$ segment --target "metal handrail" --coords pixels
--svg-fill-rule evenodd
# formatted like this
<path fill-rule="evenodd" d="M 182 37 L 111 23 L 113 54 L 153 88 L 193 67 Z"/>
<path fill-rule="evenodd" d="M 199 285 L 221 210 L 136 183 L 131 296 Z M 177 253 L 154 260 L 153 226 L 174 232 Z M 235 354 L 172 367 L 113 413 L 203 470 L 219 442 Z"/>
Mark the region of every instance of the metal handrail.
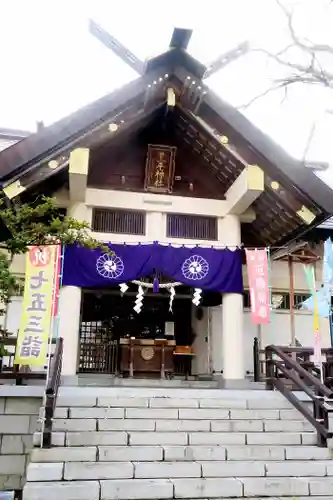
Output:
<path fill-rule="evenodd" d="M 302 367 L 310 371 L 316 376 L 320 376 L 320 371 L 311 360 L 311 358 L 314 354 L 314 347 L 294 346 L 283 346 L 274 346 L 279 348 L 286 354 L 293 354 L 293 358 L 300 362 Z M 263 381 L 266 379 L 265 368 L 266 363 L 265 360 L 265 349 L 261 349 L 259 339 L 255 336 L 253 344 L 253 374 L 255 382 Z M 321 351 L 325 359 L 323 363 L 324 373 L 324 381 L 326 385 L 333 385 L 333 348 L 322 348 Z"/>
<path fill-rule="evenodd" d="M 6 355 L 0 356 L 0 379 L 9 380 L 15 380 L 15 385 L 22 385 L 24 381 L 35 380 L 45 380 L 47 375 L 46 370 L 44 369 L 36 371 L 31 371 L 28 366 L 23 367 L 14 363 L 15 354 L 15 350 L 9 350 Z M 10 337 L 2 340 L 1 343 L 5 348 L 16 347 L 17 343 L 17 337 Z M 4 366 L 3 361 L 6 357 L 8 365 Z M 52 339 L 52 344 L 56 344 L 56 339 Z M 50 355 L 51 360 L 53 357 L 53 352 Z"/>
<path fill-rule="evenodd" d="M 265 351 L 266 373 L 266 389 L 271 390 L 278 389 L 286 398 L 314 427 L 317 431 L 317 439 L 318 445 L 323 447 L 327 446 L 327 439 L 333 437 L 333 433 L 329 428 L 329 414 L 333 412 L 333 406 L 329 403 L 333 403 L 333 391 L 321 382 L 320 379 L 302 367 L 300 363 L 293 359 L 289 354 L 295 352 L 294 348 L 289 348 L 287 354 L 284 348 L 271 345 L 266 347 Z M 292 382 L 294 388 L 307 394 L 313 404 L 313 412 L 306 406 L 287 385 L 287 381 Z"/>
<path fill-rule="evenodd" d="M 42 438 L 42 448 L 51 447 L 52 425 L 56 402 L 61 379 L 62 364 L 63 356 L 63 338 L 59 338 L 51 364 L 48 381 L 45 394 L 46 394 L 44 418 L 44 426 Z"/>

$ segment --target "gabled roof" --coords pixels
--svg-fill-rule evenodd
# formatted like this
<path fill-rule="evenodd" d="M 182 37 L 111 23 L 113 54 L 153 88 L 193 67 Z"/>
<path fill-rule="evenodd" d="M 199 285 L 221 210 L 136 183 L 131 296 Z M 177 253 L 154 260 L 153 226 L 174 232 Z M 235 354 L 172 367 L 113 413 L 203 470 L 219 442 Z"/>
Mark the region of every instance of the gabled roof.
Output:
<path fill-rule="evenodd" d="M 7 128 L 0 127 L 0 138 L 16 140 L 20 140 L 26 137 L 32 133 L 29 131 L 17 129 Z"/>
<path fill-rule="evenodd" d="M 6 185 L 18 179 L 28 182 L 34 171 L 44 166 L 44 170 L 39 171 L 37 179 L 43 180 L 47 175 L 53 175 L 58 171 L 48 169 L 47 165 L 50 160 L 58 159 L 57 164 L 68 165 L 68 151 L 79 145 L 105 140 L 112 140 L 108 130 L 108 124 L 117 121 L 121 123 L 120 131 L 134 123 L 142 122 L 165 102 L 165 89 L 173 87 L 177 95 L 177 104 L 186 115 L 199 134 L 206 134 L 207 141 L 215 148 L 216 153 L 229 158 L 241 168 L 245 162 L 259 164 L 271 180 L 277 181 L 283 186 L 278 193 L 274 193 L 265 202 L 277 201 L 277 195 L 282 196 L 287 208 L 303 205 L 313 207 L 316 218 L 313 224 L 317 225 L 333 214 L 333 191 L 310 170 L 304 167 L 302 163 L 294 159 L 238 111 L 213 93 L 202 81 L 206 68 L 183 50 L 174 48 L 147 62 L 144 75 L 130 83 L 35 134 L 29 136 L 0 153 L 0 181 Z M 221 144 L 221 136 L 229 138 L 229 146 Z M 283 189 L 289 186 L 297 201 Z M 290 225 L 290 234 L 294 235 L 295 223 Z M 309 228 L 305 227 L 298 228 L 303 231 Z"/>
<path fill-rule="evenodd" d="M 17 142 L 28 136 L 31 133 L 26 131 L 16 129 L 2 128 L 0 128 L 0 151 L 1 151 L 8 148 Z"/>
<path fill-rule="evenodd" d="M 53 124 L 31 135 L 7 149 L 0 154 L 0 180 L 3 182 L 9 181 L 38 164 L 39 162 L 52 157 L 68 147 L 75 139 L 79 139 L 94 128 L 115 115 L 125 107 L 130 105 L 133 100 L 143 95 L 154 74 L 138 79 L 86 106 Z"/>

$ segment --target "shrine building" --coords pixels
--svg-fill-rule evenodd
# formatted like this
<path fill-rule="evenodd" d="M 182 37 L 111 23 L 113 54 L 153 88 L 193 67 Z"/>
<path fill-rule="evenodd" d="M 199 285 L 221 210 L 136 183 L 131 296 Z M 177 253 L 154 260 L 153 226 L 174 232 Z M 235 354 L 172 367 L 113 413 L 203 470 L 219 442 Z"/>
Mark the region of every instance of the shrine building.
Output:
<path fill-rule="evenodd" d="M 301 257 L 314 257 L 317 279 L 320 284 L 322 249 L 320 231 L 315 229 L 333 214 L 333 191 L 310 169 L 291 157 L 239 112 L 210 90 L 205 81 L 212 70 L 193 58 L 186 50 L 190 31 L 175 29 L 169 50 L 141 64 L 134 62 L 140 77 L 59 121 L 13 143 L 0 152 L 0 181 L 9 203 L 32 202 L 39 195 L 55 196 L 60 210 L 80 221 L 88 221 L 93 237 L 111 246 L 112 254 L 72 247 L 65 250 L 59 308 L 60 314 L 59 334 L 64 340 L 63 375 L 72 380 L 80 373 L 146 377 L 200 375 L 222 376 L 226 380 L 242 380 L 253 372 L 252 348 L 254 337 L 260 337 L 261 347 L 269 344 L 288 345 L 294 337 L 303 345 L 313 345 L 313 320 L 311 314 L 298 308 L 309 295 Z M 252 325 L 244 248 L 269 248 L 270 282 L 273 308 L 270 324 L 260 327 Z M 14 333 L 18 330 L 23 297 L 15 297 L 8 307 L 3 324 Z M 322 347 L 331 346 L 330 329 L 326 318 L 320 318 Z M 24 256 L 14 257 L 13 271 L 24 278 Z"/>

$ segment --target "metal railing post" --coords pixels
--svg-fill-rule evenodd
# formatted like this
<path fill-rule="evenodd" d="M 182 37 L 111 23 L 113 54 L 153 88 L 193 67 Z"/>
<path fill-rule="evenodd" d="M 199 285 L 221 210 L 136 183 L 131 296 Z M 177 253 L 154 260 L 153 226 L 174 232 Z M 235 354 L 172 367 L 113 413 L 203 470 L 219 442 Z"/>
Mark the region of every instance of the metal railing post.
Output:
<path fill-rule="evenodd" d="M 254 382 L 259 382 L 260 380 L 260 345 L 259 340 L 256 336 L 254 339 L 253 346 L 253 356 L 254 376 Z"/>
<path fill-rule="evenodd" d="M 271 346 L 267 346 L 265 350 L 265 357 L 266 385 L 266 390 L 274 390 L 273 378 L 274 376 L 274 368 L 273 353 L 271 349 Z"/>
<path fill-rule="evenodd" d="M 329 404 L 333 401 L 333 391 L 322 382 L 314 365 L 309 359 L 309 355 L 313 354 L 313 348 L 282 347 L 272 345 L 267 347 L 265 351 L 266 359 L 267 380 L 266 384 L 268 389 L 278 389 L 286 398 L 313 426 L 317 432 L 317 442 L 319 447 L 326 447 L 328 444 L 328 439 L 333 437 L 333 430 L 330 426 L 330 415 L 333 411 L 333 407 Z M 295 389 L 304 393 L 312 400 L 313 410 L 311 411 L 297 395 L 294 391 Z M 291 354 L 295 355 L 293 358 Z"/>
<path fill-rule="evenodd" d="M 57 396 L 61 378 L 63 350 L 63 339 L 59 338 L 50 368 L 49 376 L 45 394 L 44 420 L 42 429 L 41 442 L 41 446 L 45 448 L 52 446 L 52 429 L 53 419 L 56 403 Z"/>

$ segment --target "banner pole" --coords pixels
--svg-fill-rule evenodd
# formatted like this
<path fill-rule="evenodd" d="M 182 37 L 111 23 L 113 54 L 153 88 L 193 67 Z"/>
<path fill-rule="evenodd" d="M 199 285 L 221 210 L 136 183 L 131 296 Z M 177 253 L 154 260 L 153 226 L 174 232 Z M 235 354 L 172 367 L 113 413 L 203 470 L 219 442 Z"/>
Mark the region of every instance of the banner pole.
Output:
<path fill-rule="evenodd" d="M 52 348 L 53 332 L 55 321 L 55 317 L 54 312 L 51 317 L 48 341 L 47 358 L 46 380 L 45 384 L 43 400 L 43 411 L 41 431 L 40 447 L 42 448 L 43 444 L 43 437 L 45 425 L 45 414 L 46 396 L 46 392 L 50 376 L 51 358 Z M 56 298 L 58 288 L 57 283 L 60 278 L 60 275 L 58 275 L 59 268 L 59 264 L 60 254 L 59 256 L 60 249 L 60 245 L 54 246 L 54 277 L 53 282 L 52 305 L 53 311 L 56 304 L 57 296 Z"/>
<path fill-rule="evenodd" d="M 295 347 L 296 345 L 295 319 L 294 308 L 295 299 L 294 290 L 294 275 L 293 256 L 288 254 L 288 259 L 289 281 L 289 293 L 290 325 L 290 341 L 291 347 Z"/>
<path fill-rule="evenodd" d="M 333 270 L 333 250 L 331 238 L 329 237 L 324 243 L 323 261 L 323 265 L 322 276 L 323 285 L 326 291 L 325 295 L 327 299 L 327 303 L 329 314 L 328 314 L 330 337 L 331 347 L 333 347 L 333 327 L 332 320 L 333 322 L 332 309 L 332 304 Z"/>
<path fill-rule="evenodd" d="M 315 364 L 319 365 L 320 375 L 321 382 L 324 383 L 323 370 L 322 356 L 321 345 L 320 330 L 319 323 L 318 302 L 314 267 L 312 264 L 311 269 L 312 286 L 314 301 L 314 325 L 315 345 L 314 349 L 315 359 Z"/>
<path fill-rule="evenodd" d="M 57 302 L 58 306 L 56 318 L 56 322 L 54 331 L 54 335 L 56 339 L 56 342 L 58 342 L 59 336 L 60 313 L 60 293 L 62 286 L 63 282 L 63 278 L 64 260 L 65 256 L 64 255 L 65 247 L 66 246 L 62 245 L 61 250 L 60 260 L 61 262 L 59 278 L 59 282 L 58 293 Z"/>
<path fill-rule="evenodd" d="M 273 295 L 272 286 L 272 265 L 270 251 L 270 247 L 267 247 L 266 250 L 267 254 L 268 268 L 268 286 L 269 290 L 270 310 L 270 332 L 271 344 L 274 345 L 275 338 L 272 317 L 273 310 L 272 303 L 273 303 L 272 299 Z"/>

